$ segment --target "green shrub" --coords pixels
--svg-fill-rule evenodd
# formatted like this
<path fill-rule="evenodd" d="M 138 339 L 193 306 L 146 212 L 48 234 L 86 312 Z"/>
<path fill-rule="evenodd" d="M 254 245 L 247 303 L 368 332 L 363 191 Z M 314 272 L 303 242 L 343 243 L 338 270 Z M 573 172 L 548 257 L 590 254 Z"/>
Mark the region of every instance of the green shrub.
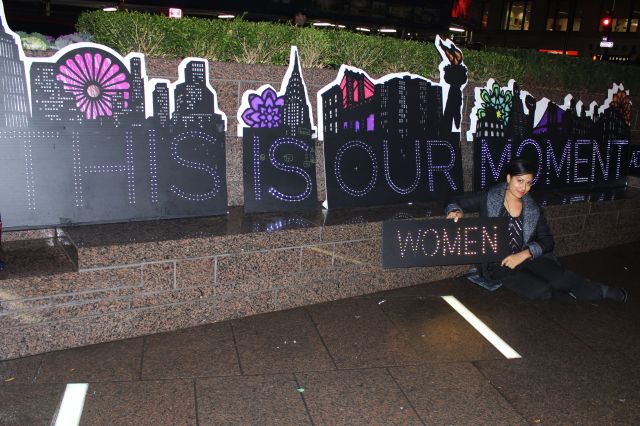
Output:
<path fill-rule="evenodd" d="M 326 31 L 319 31 L 313 28 L 300 28 L 292 44 L 298 47 L 300 57 L 303 67 L 308 68 L 324 68 L 331 65 L 331 56 L 332 52 L 331 41 L 332 40 L 331 33 Z"/>
<path fill-rule="evenodd" d="M 36 32 L 32 33 L 27 33 L 19 31 L 17 33 L 20 37 L 21 42 L 23 49 L 28 50 L 46 50 L 50 48 L 50 43 L 45 36 L 41 34 Z"/>
<path fill-rule="evenodd" d="M 173 19 L 162 16 L 136 12 L 111 12 L 95 11 L 81 14 L 77 26 L 78 31 L 91 34 L 96 42 L 109 46 L 124 55 L 135 50 L 150 56 L 204 57 L 214 61 L 230 61 L 243 63 L 284 65 L 287 61 L 291 44 L 298 46 L 303 66 L 320 68 L 345 64 L 361 68 L 373 75 L 404 71 L 415 73 L 434 79 L 438 78 L 439 55 L 433 44 L 376 35 L 368 35 L 336 29 L 330 30 L 262 22 L 248 22 L 240 18 L 231 20 L 191 18 Z M 532 50 L 492 48 L 480 51 L 463 49 L 471 83 L 479 84 L 493 77 L 503 86 L 513 77 L 524 89 L 529 85 L 562 89 L 568 92 L 589 90 L 600 93 L 609 88 L 612 82 L 622 83 L 634 93 L 640 89 L 640 74 L 636 67 L 604 62 L 593 63 L 589 58 L 573 58 L 543 54 Z"/>

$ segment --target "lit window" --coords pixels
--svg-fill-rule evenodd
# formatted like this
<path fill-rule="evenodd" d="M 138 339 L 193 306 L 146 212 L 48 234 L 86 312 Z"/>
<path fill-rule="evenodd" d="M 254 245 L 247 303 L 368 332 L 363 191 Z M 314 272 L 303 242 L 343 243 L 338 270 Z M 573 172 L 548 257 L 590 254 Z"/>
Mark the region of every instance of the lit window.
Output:
<path fill-rule="evenodd" d="M 582 18 L 583 12 L 583 1 L 581 0 L 576 0 L 576 2 L 573 17 L 573 22 L 572 29 L 575 33 L 576 32 L 580 31 L 581 27 Z"/>
<path fill-rule="evenodd" d="M 613 18 L 612 21 L 612 31 L 615 32 L 627 32 L 628 20 L 627 18 Z"/>
<path fill-rule="evenodd" d="M 549 8 L 547 12 L 546 31 L 567 31 L 569 27 L 570 15 L 570 0 L 554 0 L 549 2 Z"/>
<path fill-rule="evenodd" d="M 489 11 L 490 5 L 489 1 L 485 1 L 483 4 L 482 11 L 481 25 L 481 29 L 487 29 L 488 27 L 489 15 Z"/>
<path fill-rule="evenodd" d="M 503 24 L 502 28 L 505 30 L 522 30 L 526 31 L 529 30 L 530 16 L 531 16 L 532 0 L 524 1 L 514 1 L 512 0 L 505 3 L 505 10 Z"/>

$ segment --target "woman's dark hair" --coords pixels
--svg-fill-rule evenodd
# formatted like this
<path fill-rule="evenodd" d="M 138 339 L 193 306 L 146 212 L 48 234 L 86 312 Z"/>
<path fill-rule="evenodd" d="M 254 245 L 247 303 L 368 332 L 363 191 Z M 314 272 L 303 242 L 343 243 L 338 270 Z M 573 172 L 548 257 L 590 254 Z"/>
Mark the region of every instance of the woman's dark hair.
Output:
<path fill-rule="evenodd" d="M 513 176 L 518 176 L 522 175 L 529 174 L 535 175 L 536 172 L 532 163 L 520 157 L 516 157 L 511 160 L 506 169 L 506 174 Z"/>

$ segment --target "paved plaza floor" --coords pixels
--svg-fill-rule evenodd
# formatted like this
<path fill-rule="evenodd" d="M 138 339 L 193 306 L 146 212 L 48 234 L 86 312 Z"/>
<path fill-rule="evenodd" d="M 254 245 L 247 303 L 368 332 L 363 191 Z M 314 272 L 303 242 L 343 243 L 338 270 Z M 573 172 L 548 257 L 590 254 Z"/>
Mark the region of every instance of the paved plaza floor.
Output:
<path fill-rule="evenodd" d="M 415 425 L 519 425 L 558 424 L 595 425 L 640 424 L 640 281 L 640 242 L 562 258 L 563 264 L 593 279 L 628 288 L 635 297 L 625 305 L 610 303 L 530 302 L 502 290 L 491 293 L 460 278 L 177 331 L 0 362 L 0 425 L 52 425 L 69 383 L 88 383 L 79 423 L 85 425 Z M 522 357 L 507 359 L 441 297 L 452 295 Z"/>

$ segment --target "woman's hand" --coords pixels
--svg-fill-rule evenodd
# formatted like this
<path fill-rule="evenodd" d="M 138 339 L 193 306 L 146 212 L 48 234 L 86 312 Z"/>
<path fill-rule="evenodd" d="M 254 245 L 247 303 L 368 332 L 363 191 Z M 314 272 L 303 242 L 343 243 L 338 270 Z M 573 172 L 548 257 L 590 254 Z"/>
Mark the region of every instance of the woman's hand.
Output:
<path fill-rule="evenodd" d="M 520 252 L 512 254 L 503 259 L 500 265 L 506 267 L 513 269 L 531 257 L 531 252 L 527 249 Z"/>
<path fill-rule="evenodd" d="M 446 217 L 448 219 L 453 219 L 455 223 L 456 222 L 461 218 L 463 217 L 463 215 L 462 211 L 458 210 L 454 210 L 454 211 L 449 212 Z"/>

